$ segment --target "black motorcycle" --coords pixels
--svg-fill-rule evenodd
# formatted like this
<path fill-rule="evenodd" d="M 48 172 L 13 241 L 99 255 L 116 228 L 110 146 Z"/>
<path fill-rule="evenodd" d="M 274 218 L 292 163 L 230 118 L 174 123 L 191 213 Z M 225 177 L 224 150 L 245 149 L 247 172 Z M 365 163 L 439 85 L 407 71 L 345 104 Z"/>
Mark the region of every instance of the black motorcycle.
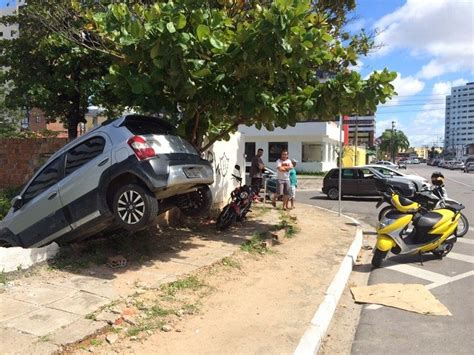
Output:
<path fill-rule="evenodd" d="M 217 219 L 216 224 L 217 229 L 224 230 L 230 226 L 233 222 L 238 221 L 243 222 L 252 205 L 253 201 L 258 198 L 256 189 L 249 185 L 242 185 L 242 177 L 232 174 L 232 177 L 239 182 L 239 186 L 232 191 L 229 202 L 222 210 Z M 240 166 L 236 164 L 235 169 L 240 172 Z"/>

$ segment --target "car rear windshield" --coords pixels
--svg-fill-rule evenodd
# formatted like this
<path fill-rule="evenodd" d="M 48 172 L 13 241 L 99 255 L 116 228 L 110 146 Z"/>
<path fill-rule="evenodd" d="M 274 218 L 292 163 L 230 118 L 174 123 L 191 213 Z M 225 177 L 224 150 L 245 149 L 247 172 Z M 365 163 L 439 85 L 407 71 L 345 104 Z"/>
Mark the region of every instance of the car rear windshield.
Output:
<path fill-rule="evenodd" d="M 159 119 L 147 118 L 137 118 L 127 118 L 123 124 L 126 128 L 130 130 L 133 134 L 138 135 L 156 134 L 157 135 L 170 134 L 173 130 L 171 126 L 165 122 L 163 122 Z"/>

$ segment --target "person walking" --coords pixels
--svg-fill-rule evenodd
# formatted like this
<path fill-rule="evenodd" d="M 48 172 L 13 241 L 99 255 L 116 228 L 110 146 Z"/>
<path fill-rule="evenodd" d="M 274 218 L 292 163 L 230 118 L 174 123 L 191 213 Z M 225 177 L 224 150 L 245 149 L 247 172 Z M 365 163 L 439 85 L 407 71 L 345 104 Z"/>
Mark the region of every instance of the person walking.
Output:
<path fill-rule="evenodd" d="M 250 172 L 251 184 L 255 189 L 257 191 L 257 195 L 259 195 L 262 184 L 262 174 L 265 168 L 265 166 L 263 162 L 261 157 L 263 156 L 263 149 L 259 148 L 256 155 L 252 158 Z"/>
<path fill-rule="evenodd" d="M 296 190 L 298 183 L 296 171 L 295 166 L 296 168 L 297 161 L 293 159 L 291 161 L 293 168 L 289 171 L 290 177 L 289 175 L 290 183 L 290 196 L 289 201 L 291 206 L 289 207 L 287 202 L 287 204 L 286 208 L 289 209 L 294 209 L 294 205 L 296 196 Z"/>
<path fill-rule="evenodd" d="M 283 195 L 283 209 L 286 210 L 288 205 L 288 201 L 290 196 L 291 191 L 290 182 L 290 170 L 293 168 L 292 163 L 288 158 L 288 150 L 285 149 L 281 151 L 280 158 L 276 161 L 277 167 L 277 190 L 275 195 L 273 196 L 272 205 L 276 208 L 276 198 Z"/>

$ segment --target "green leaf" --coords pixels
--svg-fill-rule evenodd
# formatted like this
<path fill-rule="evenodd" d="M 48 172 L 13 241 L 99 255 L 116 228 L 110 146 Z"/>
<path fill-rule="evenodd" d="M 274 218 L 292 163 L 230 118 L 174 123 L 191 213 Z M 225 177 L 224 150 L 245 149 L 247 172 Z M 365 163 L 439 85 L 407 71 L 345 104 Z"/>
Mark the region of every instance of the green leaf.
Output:
<path fill-rule="evenodd" d="M 203 68 L 203 69 L 196 71 L 192 73 L 192 76 L 198 78 L 203 78 L 208 76 L 212 74 L 212 72 L 207 68 Z"/>
<path fill-rule="evenodd" d="M 150 52 L 150 57 L 153 59 L 157 57 L 160 53 L 160 44 L 158 41 L 152 48 Z"/>
<path fill-rule="evenodd" d="M 304 104 L 305 105 L 303 105 L 306 110 L 310 110 L 314 105 L 312 100 L 309 99 L 305 101 Z"/>
<path fill-rule="evenodd" d="M 196 32 L 197 34 L 198 40 L 201 41 L 205 40 L 210 34 L 210 30 L 208 26 L 200 24 L 197 28 Z"/>
<path fill-rule="evenodd" d="M 323 33 L 322 38 L 324 41 L 329 42 L 333 40 L 333 37 L 328 33 Z"/>
<path fill-rule="evenodd" d="M 186 22 L 186 18 L 183 14 L 179 14 L 177 20 L 175 22 L 175 26 L 177 30 L 183 29 L 186 25 L 187 21 Z"/>
<path fill-rule="evenodd" d="M 224 45 L 222 42 L 217 39 L 213 37 L 210 38 L 210 43 L 214 48 L 219 49 L 223 49 Z"/>
<path fill-rule="evenodd" d="M 173 23 L 174 22 L 168 22 L 166 25 L 166 27 L 169 33 L 175 33 L 176 31 L 176 29 Z"/>

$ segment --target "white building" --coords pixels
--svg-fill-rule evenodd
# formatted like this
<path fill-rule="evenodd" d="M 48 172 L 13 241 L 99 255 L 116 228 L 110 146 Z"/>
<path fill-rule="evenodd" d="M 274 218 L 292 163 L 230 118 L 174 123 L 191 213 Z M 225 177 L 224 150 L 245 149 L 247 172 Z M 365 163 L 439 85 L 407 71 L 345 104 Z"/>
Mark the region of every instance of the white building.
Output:
<path fill-rule="evenodd" d="M 447 152 L 454 153 L 459 160 L 465 153 L 467 145 L 474 143 L 474 82 L 470 82 L 465 85 L 451 88 L 451 95 L 446 96 L 445 129 L 445 136 L 444 147 Z"/>
<path fill-rule="evenodd" d="M 339 126 L 334 122 L 298 122 L 295 127 L 277 128 L 273 131 L 269 131 L 266 129 L 257 130 L 254 126 L 239 126 L 239 130 L 245 143 L 245 153 L 247 164 L 255 156 L 256 152 L 260 147 L 264 152 L 262 159 L 269 168 L 276 167 L 275 161 L 279 158 L 282 149 L 288 149 L 290 159 L 294 159 L 298 161 L 297 171 L 316 172 L 327 171 L 337 166 L 337 148 L 339 145 Z"/>
<path fill-rule="evenodd" d="M 6 39 L 10 39 L 18 37 L 18 24 L 14 24 L 6 26 L 7 25 L 0 24 L 0 40 Z M 12 0 L 11 2 L 7 3 L 7 6 L 3 8 L 0 8 L 0 17 L 12 15 L 16 13 L 19 7 L 25 5 L 26 1 L 24 0 L 15 0 L 17 1 Z"/>

